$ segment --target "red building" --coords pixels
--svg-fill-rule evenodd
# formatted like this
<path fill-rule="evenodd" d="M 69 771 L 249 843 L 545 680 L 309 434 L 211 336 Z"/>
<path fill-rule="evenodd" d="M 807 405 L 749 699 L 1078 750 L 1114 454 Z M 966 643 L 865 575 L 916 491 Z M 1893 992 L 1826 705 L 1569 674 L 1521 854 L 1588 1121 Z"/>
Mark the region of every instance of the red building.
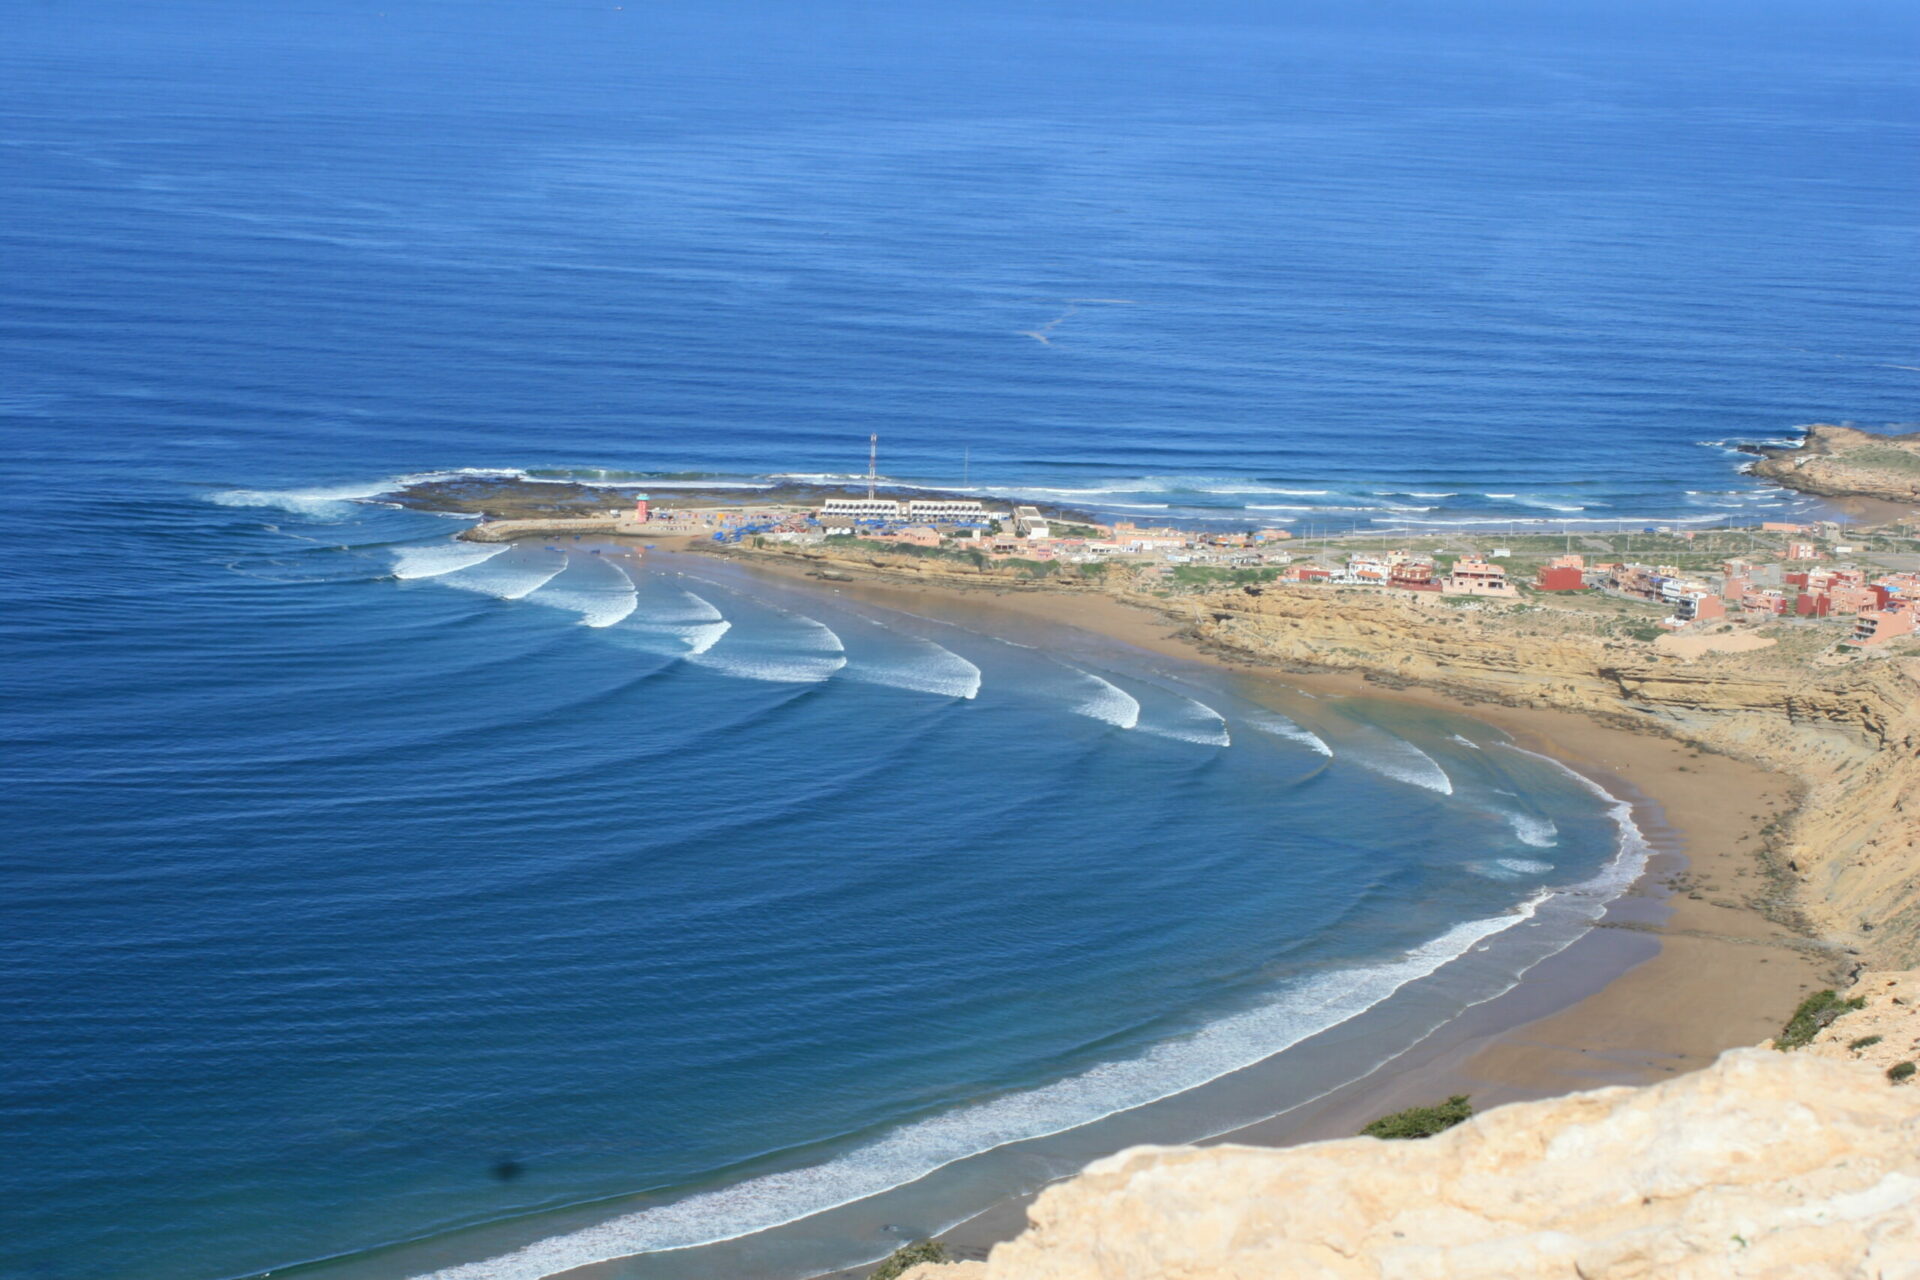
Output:
<path fill-rule="evenodd" d="M 1584 575 L 1581 569 L 1569 566 L 1547 566 L 1539 570 L 1535 585 L 1538 591 L 1577 591 L 1585 588 Z"/>
<path fill-rule="evenodd" d="M 1388 586 L 1419 591 L 1440 591 L 1440 583 L 1434 579 L 1434 564 L 1430 561 L 1409 559 L 1390 565 L 1388 577 Z"/>

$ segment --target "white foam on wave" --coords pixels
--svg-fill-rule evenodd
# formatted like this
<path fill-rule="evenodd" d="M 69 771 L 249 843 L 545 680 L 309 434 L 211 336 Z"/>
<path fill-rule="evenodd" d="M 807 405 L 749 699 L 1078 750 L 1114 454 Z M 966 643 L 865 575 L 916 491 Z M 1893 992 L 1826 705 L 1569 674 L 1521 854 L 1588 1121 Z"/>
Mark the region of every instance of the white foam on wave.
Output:
<path fill-rule="evenodd" d="M 1244 509 L 1254 511 L 1286 511 L 1322 513 L 1421 512 L 1435 510 L 1433 506 L 1398 506 L 1387 504 L 1355 505 L 1283 504 L 1250 504 Z"/>
<path fill-rule="evenodd" d="M 1664 516 L 1579 516 L 1514 518 L 1486 516 L 1476 519 L 1446 519 L 1432 518 L 1410 519 L 1405 522 L 1410 525 L 1487 529 L 1491 523 L 1503 528 L 1510 526 L 1551 525 L 1597 526 L 1606 525 L 1654 526 L 1710 523 L 1725 518 L 1728 513 L 1719 513 L 1684 517 Z"/>
<path fill-rule="evenodd" d="M 1579 785 L 1607 804 L 1609 817 L 1619 834 L 1619 849 L 1614 860 L 1591 879 L 1562 892 L 1580 894 L 1596 904 L 1591 913 L 1596 919 L 1607 901 L 1630 886 L 1644 871 L 1652 850 L 1633 818 L 1631 803 L 1618 798 L 1592 779 L 1549 756 L 1506 742 L 1500 742 L 1504 749 L 1541 761 L 1573 779 Z"/>
<path fill-rule="evenodd" d="M 1324 757 L 1331 758 L 1334 754 L 1332 748 L 1319 736 L 1290 719 L 1274 713 L 1249 709 L 1243 713 L 1243 718 L 1263 732 L 1301 743 Z"/>
<path fill-rule="evenodd" d="M 1531 919 L 1547 895 L 1537 894 L 1508 913 L 1463 923 L 1393 959 L 1308 978 L 1263 1005 L 1219 1019 L 1184 1037 L 1161 1042 L 1139 1056 L 1101 1064 L 1057 1082 L 960 1108 L 905 1125 L 824 1164 L 768 1174 L 540 1241 L 503 1256 L 435 1271 L 420 1280 L 531 1280 L 593 1263 L 735 1239 L 799 1220 L 914 1182 L 950 1164 L 1003 1146 L 1067 1131 L 1190 1090 L 1267 1058 L 1352 1019 L 1493 937 Z"/>
<path fill-rule="evenodd" d="M 982 672 L 977 665 L 932 640 L 897 632 L 872 619 L 864 619 L 889 632 L 890 641 L 904 651 L 881 657 L 857 656 L 848 662 L 846 672 L 849 677 L 871 683 L 918 692 L 970 700 L 976 697 L 982 685 Z"/>
<path fill-rule="evenodd" d="M 476 564 L 437 575 L 432 580 L 438 583 L 507 600 L 518 600 L 537 590 L 565 569 L 568 559 L 567 553 L 512 547 L 509 551 Z"/>
<path fill-rule="evenodd" d="M 1504 816 L 1515 836 L 1521 843 L 1537 848 L 1550 848 L 1558 843 L 1559 831 L 1556 823 L 1550 818 L 1522 812 L 1505 812 Z"/>
<path fill-rule="evenodd" d="M 271 508 L 320 520 L 338 520 L 352 514 L 356 503 L 387 492 L 393 487 L 390 481 L 358 484 L 282 490 L 233 489 L 209 494 L 208 500 L 218 505 L 236 508 Z"/>
<path fill-rule="evenodd" d="M 1469 748 L 1476 750 L 1482 750 L 1479 744 L 1457 733 L 1450 735 L 1453 741 Z"/>
<path fill-rule="evenodd" d="M 688 661 L 725 676 L 774 683 L 819 683 L 830 678 L 847 664 L 845 649 L 837 633 L 816 619 L 772 606 L 764 606 L 783 620 L 769 632 L 735 625 L 716 636 L 705 649 L 689 653 Z"/>
<path fill-rule="evenodd" d="M 621 635 L 641 638 L 644 646 L 668 656 L 683 657 L 705 653 L 727 633 L 732 625 L 710 601 L 687 590 L 650 582 L 656 589 L 636 593 L 635 607 L 620 624 Z"/>
<path fill-rule="evenodd" d="M 1216 747 L 1231 746 L 1231 737 L 1225 717 L 1212 707 L 1184 695 L 1174 695 L 1177 700 L 1170 708 L 1155 707 L 1152 714 L 1143 715 L 1136 726 L 1142 731 L 1175 740 Z"/>
<path fill-rule="evenodd" d="M 513 467 L 463 467 L 391 476 L 376 480 L 336 485 L 275 490 L 259 489 L 231 489 L 208 494 L 207 499 L 215 504 L 234 508 L 274 508 L 324 521 L 338 521 L 353 515 L 355 506 L 416 484 L 480 477 L 510 478 L 532 483 L 566 484 L 570 481 L 543 478 Z M 471 520 L 471 516 L 458 513 L 430 513 Z"/>
<path fill-rule="evenodd" d="M 480 564 L 508 550 L 510 544 L 483 545 L 455 542 L 439 542 L 430 544 L 393 548 L 393 577 L 402 580 L 415 580 L 429 578 Z"/>
<path fill-rule="evenodd" d="M 1110 681 L 1068 663 L 1060 663 L 1077 678 L 1078 691 L 1072 708 L 1075 713 L 1106 722 L 1122 729 L 1131 730 L 1138 726 L 1141 710 L 1139 701 Z"/>
<path fill-rule="evenodd" d="M 1491 860 L 1470 862 L 1462 865 L 1467 871 L 1482 878 L 1500 881 L 1512 881 L 1545 874 L 1554 870 L 1551 864 L 1529 859 L 1500 858 Z"/>
<path fill-rule="evenodd" d="M 576 559 L 560 574 L 525 597 L 529 602 L 578 614 L 582 625 L 595 628 L 614 626 L 633 613 L 638 605 L 635 583 L 615 564 L 600 557 L 587 556 Z"/>
<path fill-rule="evenodd" d="M 1409 741 L 1383 733 L 1366 735 L 1369 750 L 1350 752 L 1347 757 L 1361 766 L 1384 777 L 1443 795 L 1452 795 L 1454 790 L 1451 778 L 1434 758 Z"/>

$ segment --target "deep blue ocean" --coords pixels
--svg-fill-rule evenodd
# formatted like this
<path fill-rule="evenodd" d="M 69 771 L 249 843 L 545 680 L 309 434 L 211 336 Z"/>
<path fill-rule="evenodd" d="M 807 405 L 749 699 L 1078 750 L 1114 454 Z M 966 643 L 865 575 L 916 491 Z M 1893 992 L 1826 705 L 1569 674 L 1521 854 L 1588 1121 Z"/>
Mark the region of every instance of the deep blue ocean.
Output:
<path fill-rule="evenodd" d="M 497 467 L 645 483 L 859 472 L 871 431 L 895 480 L 1242 526 L 1709 523 L 1805 508 L 1743 475 L 1728 442 L 1788 437 L 1806 421 L 1920 419 L 1920 25 L 1907 5 L 1506 6 L 738 4 L 16 2 L 0 43 L 0 434 L 7 823 L 0 914 L 1 1117 L 0 1274 L 39 1279 L 215 1280 L 246 1275 L 528 1277 L 615 1257 L 609 1277 L 795 1276 L 864 1260 L 1129 1140 L 1189 1138 L 1263 1116 L 1361 1072 L 1575 938 L 1648 853 L 1615 800 L 1476 722 L 1369 699 L 1316 698 L 966 607 L 795 587 L 722 562 L 574 543 L 496 549 L 449 542 L 457 522 L 361 501 L 405 475 Z"/>

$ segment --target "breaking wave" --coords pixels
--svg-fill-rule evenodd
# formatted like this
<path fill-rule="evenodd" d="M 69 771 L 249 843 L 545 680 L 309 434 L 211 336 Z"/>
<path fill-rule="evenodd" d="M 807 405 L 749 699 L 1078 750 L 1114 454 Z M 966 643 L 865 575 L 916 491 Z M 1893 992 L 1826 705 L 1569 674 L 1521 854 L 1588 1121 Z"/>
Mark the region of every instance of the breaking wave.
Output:
<path fill-rule="evenodd" d="M 1324 739 L 1290 719 L 1274 713 L 1250 710 L 1242 713 L 1242 718 L 1263 732 L 1303 744 L 1324 757 L 1331 758 L 1335 753 Z"/>
<path fill-rule="evenodd" d="M 531 1280 L 600 1261 L 721 1242 L 789 1223 L 917 1181 L 940 1168 L 1000 1147 L 1073 1129 L 1189 1090 L 1254 1064 L 1353 1018 L 1499 934 L 1532 918 L 1546 895 L 1538 893 L 1509 913 L 1463 923 L 1392 960 L 1330 973 L 1301 982 L 1261 1006 L 1217 1020 L 1184 1037 L 1164 1041 L 1136 1057 L 1104 1063 L 1055 1083 L 989 1100 L 902 1126 L 827 1163 L 764 1175 L 541 1241 L 497 1258 L 437 1270 L 421 1280 Z"/>
<path fill-rule="evenodd" d="M 478 565 L 508 550 L 510 544 L 480 545 L 469 543 L 444 542 L 424 545 L 393 548 L 393 577 L 402 580 L 414 580 L 428 578 Z"/>
<path fill-rule="evenodd" d="M 844 645 L 835 631 L 811 617 L 765 606 L 776 619 L 770 626 L 735 626 L 717 635 L 706 648 L 689 653 L 688 661 L 724 675 L 773 683 L 822 683 L 847 665 Z"/>
<path fill-rule="evenodd" d="M 1516 838 L 1522 843 L 1537 848 L 1550 848 L 1557 844 L 1559 835 L 1557 824 L 1550 818 L 1518 812 L 1511 812 L 1504 815 Z"/>
<path fill-rule="evenodd" d="M 616 565 L 599 557 L 581 557 L 570 564 L 563 572 L 528 595 L 529 602 L 578 614 L 583 625 L 599 629 L 615 625 L 634 612 L 637 606 L 637 595 L 634 582 Z"/>
<path fill-rule="evenodd" d="M 1141 731 L 1176 740 L 1217 747 L 1231 746 L 1231 737 L 1225 717 L 1212 707 L 1184 695 L 1175 695 L 1172 705 L 1164 708 L 1156 707 L 1151 714 L 1143 714 L 1137 726 Z"/>
<path fill-rule="evenodd" d="M 1078 687 L 1072 709 L 1078 714 L 1106 722 L 1119 728 L 1130 730 L 1138 726 L 1141 709 L 1139 701 L 1110 681 L 1071 664 L 1060 663 L 1075 675 Z"/>
<path fill-rule="evenodd" d="M 531 594 L 563 571 L 569 561 L 566 553 L 514 545 L 503 553 L 474 564 L 435 575 L 434 582 L 507 600 L 519 600 Z"/>
<path fill-rule="evenodd" d="M 1390 779 L 1444 795 L 1453 795 L 1453 782 L 1436 760 L 1412 743 L 1385 733 L 1371 734 L 1365 736 L 1367 749 L 1349 753 L 1348 758 L 1360 766 Z"/>
<path fill-rule="evenodd" d="M 892 632 L 894 641 L 908 652 L 884 657 L 870 656 L 850 660 L 846 669 L 848 677 L 868 682 L 907 690 L 963 699 L 975 699 L 982 685 L 982 671 L 974 663 L 931 640 Z"/>

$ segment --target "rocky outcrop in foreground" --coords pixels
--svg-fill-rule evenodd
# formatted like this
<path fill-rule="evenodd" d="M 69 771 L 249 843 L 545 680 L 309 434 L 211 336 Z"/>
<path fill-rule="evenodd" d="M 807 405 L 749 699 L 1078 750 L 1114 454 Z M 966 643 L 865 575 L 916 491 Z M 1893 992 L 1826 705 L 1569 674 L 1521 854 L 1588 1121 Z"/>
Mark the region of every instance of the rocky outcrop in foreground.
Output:
<path fill-rule="evenodd" d="M 1920 1088 L 1891 1084 L 1881 1070 L 1809 1054 L 1750 1049 L 1731 1051 L 1706 1070 L 1647 1088 L 1615 1088 L 1499 1108 L 1431 1139 L 1395 1142 L 1358 1138 L 1291 1148 L 1136 1148 L 1099 1162 L 1038 1197 L 1025 1235 L 996 1247 L 987 1262 L 914 1268 L 907 1280 L 1245 1280 L 1602 1278 L 1809 1277 L 1920 1277 Z"/>

